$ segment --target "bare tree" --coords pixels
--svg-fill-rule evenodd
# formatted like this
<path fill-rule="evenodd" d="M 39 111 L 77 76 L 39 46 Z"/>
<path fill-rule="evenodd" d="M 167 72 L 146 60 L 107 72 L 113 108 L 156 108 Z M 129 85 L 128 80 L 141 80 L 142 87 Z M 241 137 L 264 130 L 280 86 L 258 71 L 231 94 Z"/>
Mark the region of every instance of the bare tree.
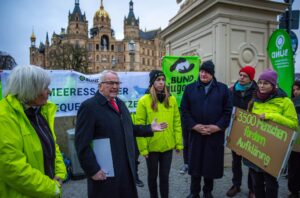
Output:
<path fill-rule="evenodd" d="M 87 49 L 78 45 L 74 45 L 69 43 L 62 43 L 64 44 L 53 45 L 49 50 L 49 55 L 48 53 L 49 59 L 49 67 L 52 69 L 73 70 L 83 73 L 87 73 L 88 71 L 88 54 Z"/>

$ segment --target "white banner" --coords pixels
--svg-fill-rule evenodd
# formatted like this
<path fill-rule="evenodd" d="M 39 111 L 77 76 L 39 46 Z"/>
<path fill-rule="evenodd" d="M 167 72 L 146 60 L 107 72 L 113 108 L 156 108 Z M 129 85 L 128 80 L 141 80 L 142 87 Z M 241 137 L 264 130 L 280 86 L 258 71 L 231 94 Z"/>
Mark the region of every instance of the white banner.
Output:
<path fill-rule="evenodd" d="M 52 92 L 49 100 L 57 105 L 58 109 L 56 117 L 68 116 L 72 116 L 76 115 L 81 103 L 85 100 L 93 96 L 98 90 L 98 82 L 99 74 L 87 75 L 78 72 L 66 70 L 48 70 L 51 78 L 51 83 L 49 87 Z M 120 79 L 122 83 L 120 87 L 118 97 L 124 101 L 128 108 L 130 112 L 135 112 L 138 100 L 142 96 L 143 96 L 149 84 L 149 77 L 148 72 L 117 72 Z M 1 75 L 2 81 L 2 90 L 4 94 L 6 86 L 6 82 L 10 72 L 9 70 L 5 70 Z"/>

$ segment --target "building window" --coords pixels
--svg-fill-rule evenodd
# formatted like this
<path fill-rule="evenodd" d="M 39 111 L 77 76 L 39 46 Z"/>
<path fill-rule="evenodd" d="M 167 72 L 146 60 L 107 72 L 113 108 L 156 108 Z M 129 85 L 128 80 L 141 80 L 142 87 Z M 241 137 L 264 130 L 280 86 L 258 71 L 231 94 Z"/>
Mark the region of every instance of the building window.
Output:
<path fill-rule="evenodd" d="M 114 51 L 114 45 L 111 45 L 111 51 Z"/>
<path fill-rule="evenodd" d="M 142 58 L 142 64 L 145 65 L 145 58 Z"/>
<path fill-rule="evenodd" d="M 93 44 L 91 43 L 89 43 L 88 48 L 89 51 L 92 51 L 93 49 Z"/>
<path fill-rule="evenodd" d="M 76 27 L 78 30 L 78 23 L 76 23 Z"/>
<path fill-rule="evenodd" d="M 147 55 L 150 55 L 149 49 L 147 49 Z"/>
<path fill-rule="evenodd" d="M 99 55 L 96 55 L 96 60 L 98 63 L 99 59 Z"/>
<path fill-rule="evenodd" d="M 151 60 L 147 59 L 147 65 L 150 65 L 150 61 Z"/>
<path fill-rule="evenodd" d="M 99 51 L 99 44 L 96 44 L 96 50 Z"/>

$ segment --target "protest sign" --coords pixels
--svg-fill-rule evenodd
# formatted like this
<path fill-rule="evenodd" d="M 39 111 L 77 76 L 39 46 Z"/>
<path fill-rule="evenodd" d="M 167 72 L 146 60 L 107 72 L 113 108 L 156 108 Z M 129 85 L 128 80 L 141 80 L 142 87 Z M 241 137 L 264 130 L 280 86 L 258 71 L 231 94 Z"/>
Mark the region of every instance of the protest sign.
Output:
<path fill-rule="evenodd" d="M 271 121 L 264 121 L 259 119 L 258 115 L 253 114 L 246 111 L 238 108 L 234 108 L 233 110 L 231 122 L 229 129 L 230 133 L 226 140 L 227 140 L 227 147 L 236 152 L 237 154 L 242 156 L 250 161 L 262 169 L 278 179 L 288 159 L 291 149 L 292 145 L 296 138 L 297 134 L 294 130 Z"/>
<path fill-rule="evenodd" d="M 98 82 L 99 74 L 86 75 L 78 72 L 67 70 L 47 70 L 51 78 L 51 83 L 49 87 L 52 92 L 48 100 L 56 104 L 58 108 L 57 110 L 56 117 L 68 116 L 72 116 L 76 115 L 81 103 L 85 100 L 93 96 L 98 90 Z M 124 101 L 130 112 L 135 112 L 139 98 L 143 96 L 148 86 L 149 79 L 148 72 L 117 72 L 120 79 L 122 83 L 119 89 L 118 97 Z M 5 70 L 1 75 L 2 81 L 3 91 L 5 91 L 6 84 L 8 76 L 11 71 Z"/>

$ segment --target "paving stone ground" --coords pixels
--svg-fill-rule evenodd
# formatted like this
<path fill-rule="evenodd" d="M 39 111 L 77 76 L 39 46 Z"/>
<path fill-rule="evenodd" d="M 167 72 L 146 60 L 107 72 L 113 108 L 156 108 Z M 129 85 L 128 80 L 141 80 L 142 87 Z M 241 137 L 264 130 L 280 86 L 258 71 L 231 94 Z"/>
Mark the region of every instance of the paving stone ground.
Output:
<path fill-rule="evenodd" d="M 179 170 L 183 162 L 181 154 L 174 153 L 173 158 L 172 165 L 170 173 L 170 198 L 185 198 L 189 194 L 190 176 L 187 174 L 183 175 L 179 174 Z M 215 180 L 213 194 L 215 198 L 222 198 L 226 197 L 226 192 L 232 186 L 231 180 L 232 176 L 230 164 L 231 159 L 228 155 L 225 160 L 224 176 L 220 179 Z M 63 189 L 63 193 L 62 198 L 87 198 L 87 188 L 86 179 L 81 180 L 71 181 L 64 184 Z M 145 184 L 145 186 L 141 188 L 137 187 L 138 189 L 138 193 L 140 198 L 149 198 L 149 193 L 147 185 L 147 174 L 145 160 L 140 156 L 139 174 L 140 178 Z M 287 187 L 287 179 L 283 176 L 279 181 L 279 198 L 287 198 L 289 193 Z M 243 183 L 242 181 L 241 192 L 235 198 L 247 198 L 248 191 L 247 186 L 246 177 L 243 177 Z M 247 175 L 247 168 L 243 166 L 244 175 Z"/>

